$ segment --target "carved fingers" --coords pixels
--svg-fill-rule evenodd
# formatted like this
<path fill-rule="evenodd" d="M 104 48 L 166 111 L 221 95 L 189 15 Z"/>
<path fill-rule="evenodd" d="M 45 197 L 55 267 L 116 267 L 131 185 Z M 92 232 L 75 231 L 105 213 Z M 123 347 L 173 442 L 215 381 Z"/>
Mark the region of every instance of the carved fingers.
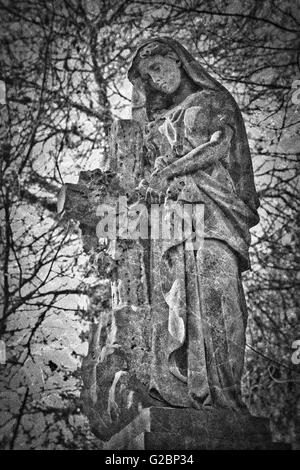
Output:
<path fill-rule="evenodd" d="M 222 134 L 222 132 L 221 131 L 217 131 L 213 133 L 210 138 L 210 142 L 219 142 L 221 138 Z"/>
<path fill-rule="evenodd" d="M 139 200 L 144 200 L 146 197 L 146 193 L 149 186 L 149 182 L 144 179 L 142 179 L 139 184 L 138 187 L 135 188 L 135 192 L 137 195 Z"/>
<path fill-rule="evenodd" d="M 161 191 L 157 191 L 154 189 L 150 187 L 149 187 L 146 192 L 146 195 L 145 200 L 150 204 L 156 203 L 157 204 L 161 204 L 164 202 L 165 198 L 165 194 Z"/>
<path fill-rule="evenodd" d="M 159 170 L 163 168 L 168 165 L 168 158 L 165 156 L 161 156 L 157 158 L 156 158 L 154 166 L 154 171 Z"/>
<path fill-rule="evenodd" d="M 210 142 L 213 143 L 218 143 L 222 141 L 227 142 L 229 142 L 231 139 L 233 135 L 233 129 L 228 124 L 224 124 L 223 128 L 213 133 L 210 138 Z"/>
<path fill-rule="evenodd" d="M 144 179 L 139 183 L 139 185 L 135 190 L 138 195 L 139 200 L 144 200 L 149 203 L 157 203 L 159 204 L 164 202 L 165 196 L 164 192 L 158 189 L 154 189 L 154 188 L 149 186 L 149 182 Z"/>
<path fill-rule="evenodd" d="M 183 189 L 185 185 L 185 178 L 183 177 L 179 178 L 175 178 L 170 184 L 168 188 L 166 193 L 167 199 L 176 199 Z"/>

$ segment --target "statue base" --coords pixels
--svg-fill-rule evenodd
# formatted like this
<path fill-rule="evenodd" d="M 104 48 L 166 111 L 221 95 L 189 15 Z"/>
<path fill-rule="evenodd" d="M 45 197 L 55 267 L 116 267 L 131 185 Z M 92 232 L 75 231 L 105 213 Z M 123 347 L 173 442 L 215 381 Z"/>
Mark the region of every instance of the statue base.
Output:
<path fill-rule="evenodd" d="M 104 443 L 103 450 L 235 450 L 242 449 L 255 450 L 284 449 L 290 446 L 280 443 L 272 443 L 268 419 L 254 417 L 250 415 L 226 410 L 202 410 L 161 407 L 144 408 L 134 420 Z"/>

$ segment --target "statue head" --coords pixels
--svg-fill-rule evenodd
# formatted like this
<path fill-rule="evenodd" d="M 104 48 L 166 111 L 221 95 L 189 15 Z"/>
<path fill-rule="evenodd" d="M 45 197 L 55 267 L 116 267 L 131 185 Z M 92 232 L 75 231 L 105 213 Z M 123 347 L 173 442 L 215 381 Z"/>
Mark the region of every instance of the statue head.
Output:
<path fill-rule="evenodd" d="M 128 76 L 133 85 L 133 90 L 132 107 L 134 111 L 145 108 L 149 120 L 155 119 L 156 115 L 180 102 L 187 95 L 195 91 L 197 87 L 193 81 L 186 72 L 180 56 L 180 52 L 171 40 L 159 38 L 158 39 L 150 40 L 140 46 L 133 59 L 132 64 L 128 72 Z"/>
<path fill-rule="evenodd" d="M 159 42 L 154 41 L 141 48 L 136 56 L 132 65 L 132 69 L 134 72 L 132 75 L 132 80 L 138 78 L 143 82 L 144 86 L 165 94 L 173 94 L 179 88 L 182 77 L 182 71 L 181 62 L 177 54 L 167 45 Z"/>

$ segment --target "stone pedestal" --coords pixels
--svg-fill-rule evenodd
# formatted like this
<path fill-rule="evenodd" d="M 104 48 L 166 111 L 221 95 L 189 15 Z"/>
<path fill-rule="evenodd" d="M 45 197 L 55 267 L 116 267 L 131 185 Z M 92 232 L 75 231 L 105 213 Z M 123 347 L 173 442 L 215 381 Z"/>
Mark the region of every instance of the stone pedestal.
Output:
<path fill-rule="evenodd" d="M 272 443 L 268 420 L 263 418 L 253 417 L 247 414 L 241 414 L 225 410 L 211 410 L 179 409 L 164 407 L 150 407 L 142 410 L 136 418 L 104 444 L 104 450 L 209 450 L 230 450 L 247 449 L 252 450 L 285 449 L 286 445 Z"/>

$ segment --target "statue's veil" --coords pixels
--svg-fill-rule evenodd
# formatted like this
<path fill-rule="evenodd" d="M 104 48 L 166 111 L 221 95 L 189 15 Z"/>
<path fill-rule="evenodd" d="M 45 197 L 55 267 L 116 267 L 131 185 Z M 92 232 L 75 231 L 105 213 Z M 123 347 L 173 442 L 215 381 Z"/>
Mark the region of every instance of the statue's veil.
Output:
<path fill-rule="evenodd" d="M 162 43 L 166 45 L 174 51 L 180 60 L 185 71 L 195 84 L 199 86 L 199 90 L 204 89 L 214 90 L 217 93 L 224 93 L 230 108 L 233 109 L 233 119 L 231 120 L 234 134 L 231 144 L 228 169 L 234 183 L 237 194 L 252 210 L 254 214 L 253 222 L 249 225 L 257 225 L 258 219 L 256 210 L 259 205 L 258 197 L 255 189 L 252 162 L 244 122 L 238 106 L 229 91 L 210 75 L 206 71 L 180 43 L 173 39 L 165 37 L 161 37 L 145 41 L 140 44 L 133 58 L 131 67 L 129 68 L 128 77 L 133 85 L 132 101 L 133 113 L 133 119 L 135 119 L 135 111 L 138 121 L 142 117 L 141 110 L 145 107 L 146 101 L 146 96 L 143 92 L 142 82 L 136 77 L 135 60 L 141 49 L 152 43 Z"/>

